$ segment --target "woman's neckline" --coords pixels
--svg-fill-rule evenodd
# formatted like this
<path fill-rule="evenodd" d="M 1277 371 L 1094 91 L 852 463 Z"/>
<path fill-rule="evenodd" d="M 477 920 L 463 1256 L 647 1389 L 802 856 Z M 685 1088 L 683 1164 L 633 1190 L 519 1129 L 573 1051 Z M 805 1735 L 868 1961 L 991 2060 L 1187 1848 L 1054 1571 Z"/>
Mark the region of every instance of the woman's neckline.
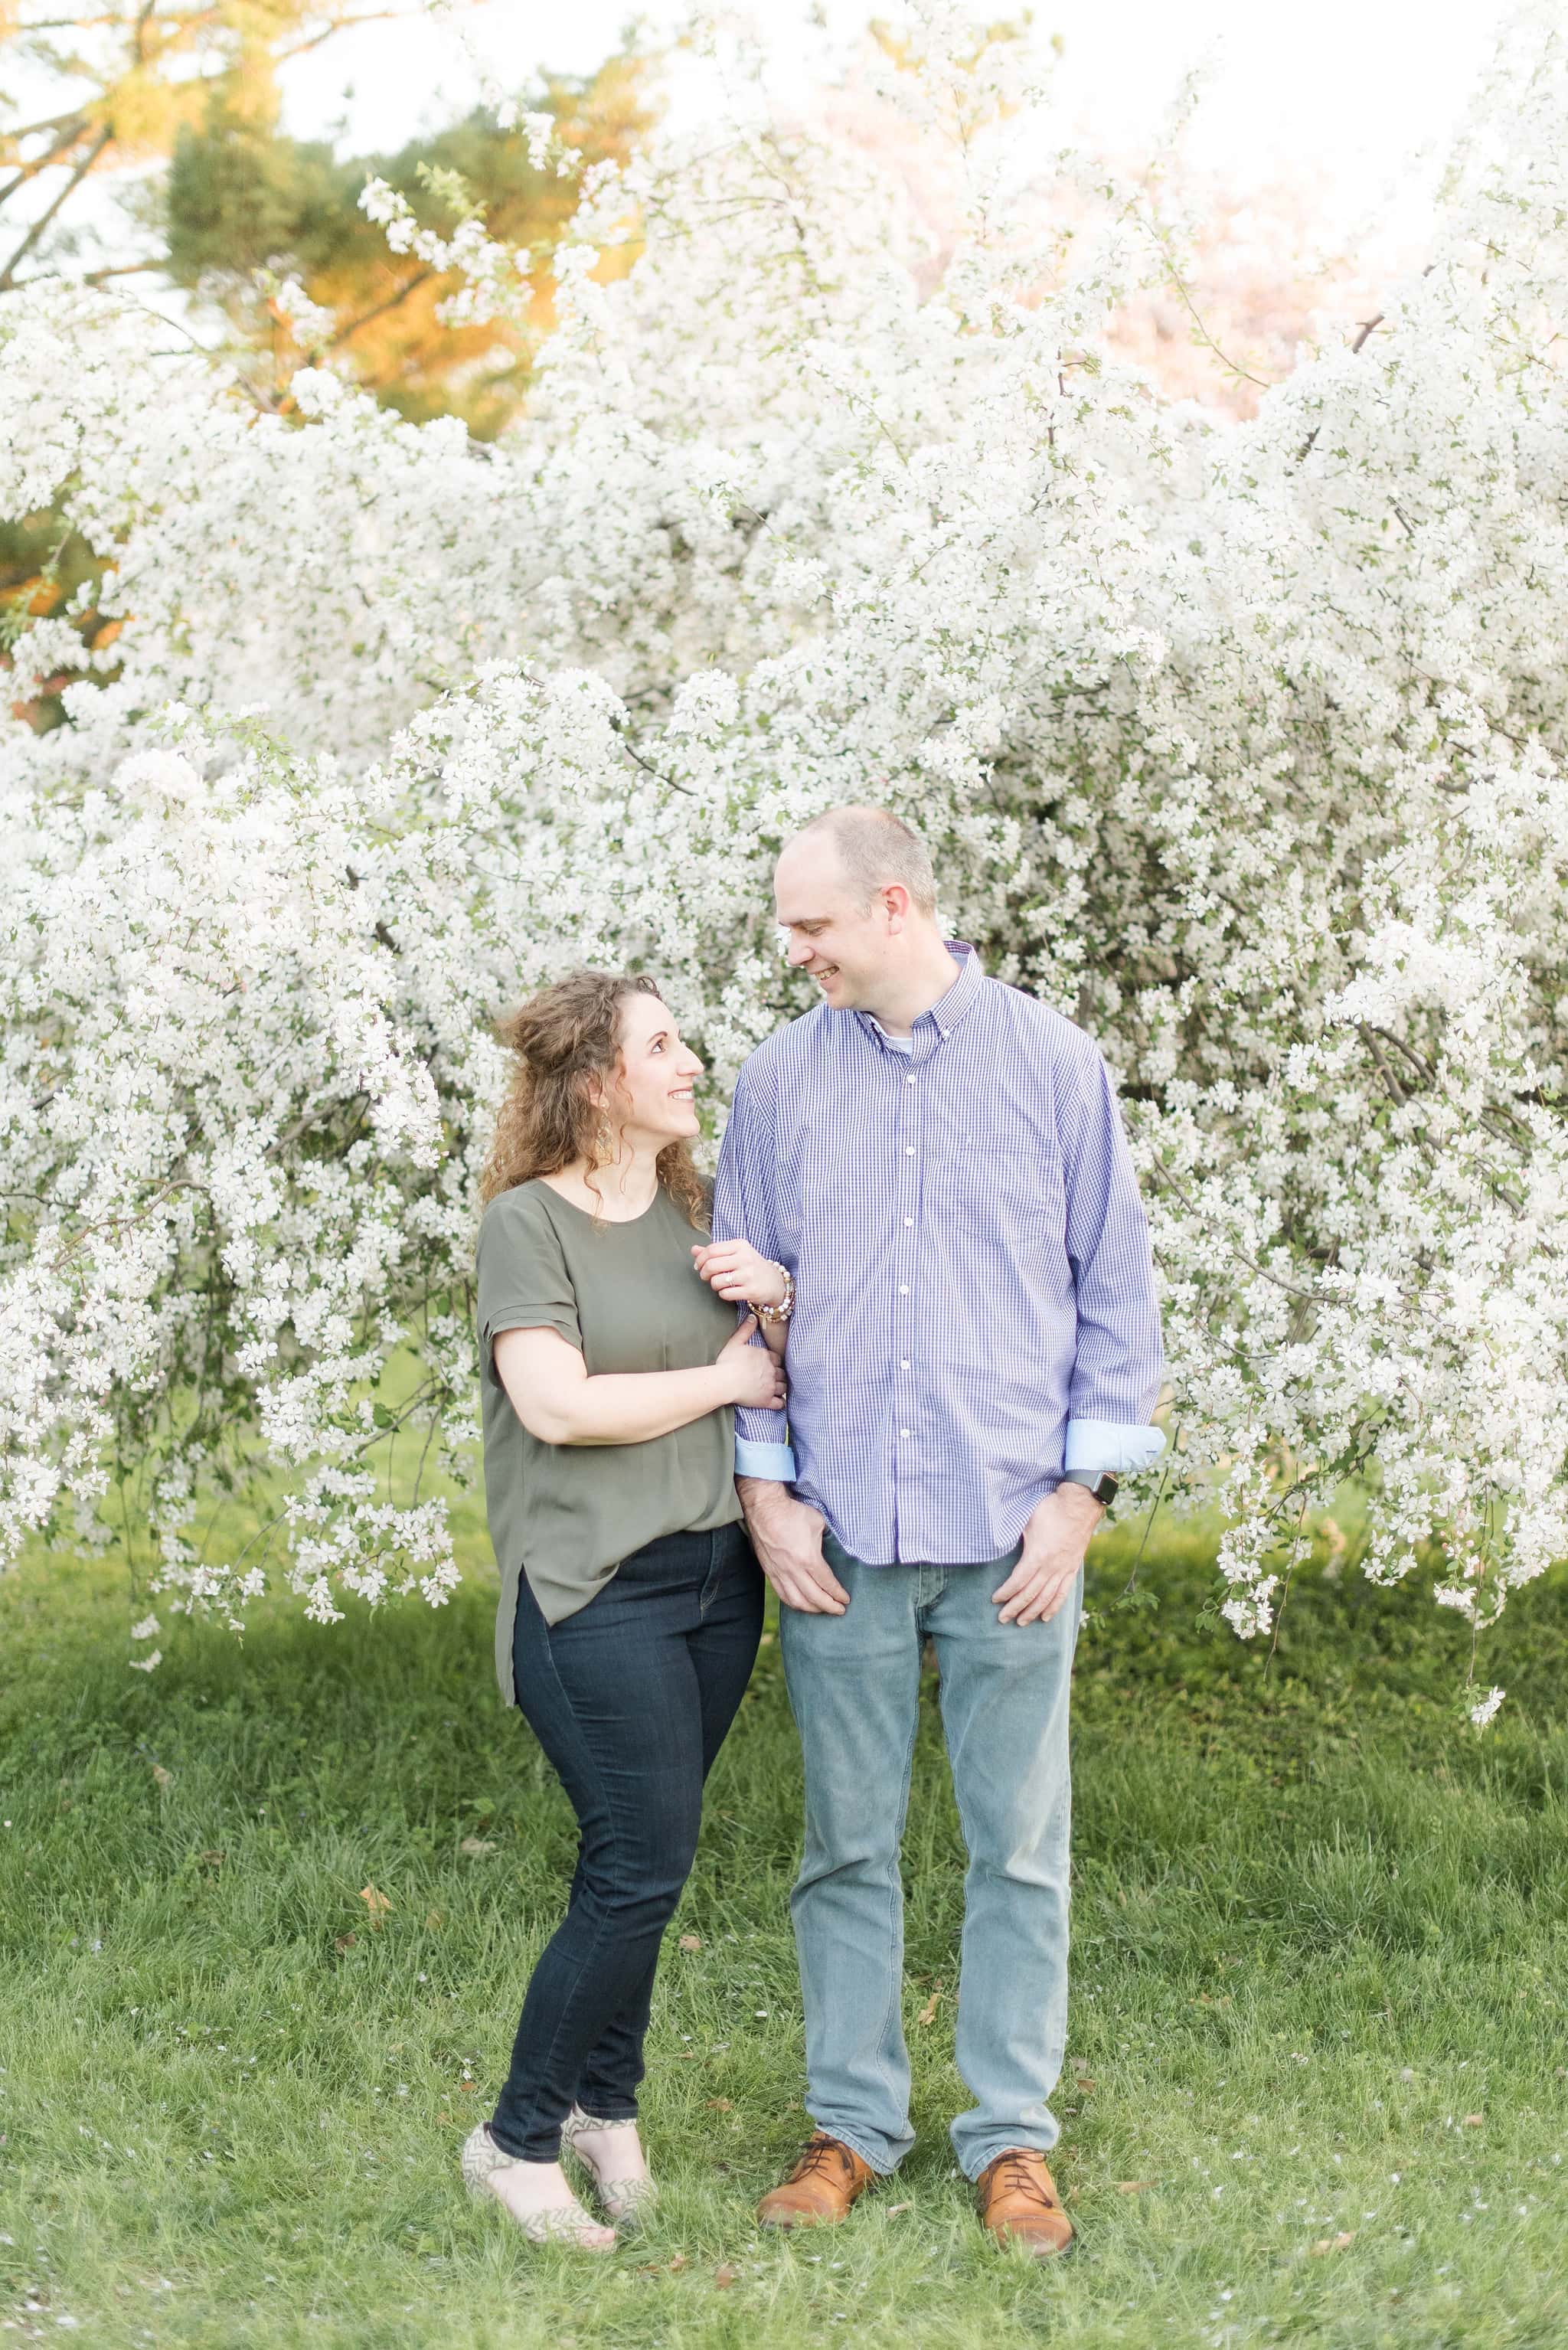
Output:
<path fill-rule="evenodd" d="M 591 1211 L 584 1208 L 559 1190 L 547 1177 L 541 1176 L 535 1180 L 573 1212 L 602 1229 L 628 1227 L 641 1223 L 658 1206 L 662 1186 L 657 1183 L 653 1196 L 645 1209 L 633 1217 L 597 1216 Z"/>

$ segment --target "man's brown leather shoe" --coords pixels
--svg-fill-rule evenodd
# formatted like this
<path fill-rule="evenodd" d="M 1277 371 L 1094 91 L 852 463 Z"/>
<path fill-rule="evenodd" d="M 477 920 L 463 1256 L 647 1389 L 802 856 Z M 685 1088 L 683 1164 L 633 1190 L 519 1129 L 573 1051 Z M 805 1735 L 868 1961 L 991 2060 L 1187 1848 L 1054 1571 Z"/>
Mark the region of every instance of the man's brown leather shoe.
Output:
<path fill-rule="evenodd" d="M 1066 2250 L 1075 2233 L 1058 2198 L 1050 2171 L 1041 2152 L 1015 2147 L 998 2156 L 981 2174 L 977 2182 L 981 2221 L 1000 2243 L 1021 2242 L 1033 2258 L 1050 2258 Z"/>
<path fill-rule="evenodd" d="M 763 2225 L 785 2228 L 840 2223 L 877 2175 L 854 2150 L 826 2133 L 815 2132 L 784 2180 L 763 2197 L 756 2214 Z"/>

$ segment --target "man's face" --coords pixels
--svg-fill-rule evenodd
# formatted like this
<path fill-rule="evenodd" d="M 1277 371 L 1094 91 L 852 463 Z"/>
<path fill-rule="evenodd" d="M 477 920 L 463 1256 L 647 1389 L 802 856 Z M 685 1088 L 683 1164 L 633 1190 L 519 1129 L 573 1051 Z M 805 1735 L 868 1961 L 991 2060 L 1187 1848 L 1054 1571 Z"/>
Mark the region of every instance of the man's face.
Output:
<path fill-rule="evenodd" d="M 868 910 L 858 906 L 844 878 L 836 848 L 830 841 L 807 838 L 790 843 L 780 857 L 774 880 L 776 919 L 788 937 L 788 962 L 811 974 L 825 1000 L 836 1008 L 863 1008 L 886 969 L 892 931 L 888 905 L 879 892 Z"/>

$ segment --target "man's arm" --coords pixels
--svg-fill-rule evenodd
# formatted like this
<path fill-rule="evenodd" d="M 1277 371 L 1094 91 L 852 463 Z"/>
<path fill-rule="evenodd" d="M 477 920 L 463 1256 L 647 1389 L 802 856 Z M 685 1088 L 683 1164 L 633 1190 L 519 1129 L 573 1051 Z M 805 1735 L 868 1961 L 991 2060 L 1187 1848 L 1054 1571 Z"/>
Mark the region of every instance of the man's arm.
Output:
<path fill-rule="evenodd" d="M 783 1604 L 807 1613 L 843 1614 L 848 1596 L 827 1565 L 821 1548 L 825 1520 L 789 1490 L 797 1471 L 795 1460 L 780 1414 L 740 1409 L 735 1413 L 737 1491 L 758 1561 Z M 755 1067 L 754 1060 L 742 1068 L 717 1169 L 712 1230 L 714 1242 L 742 1238 L 769 1258 L 778 1259 L 774 1189 L 777 1083 L 771 1071 Z"/>
<path fill-rule="evenodd" d="M 716 1170 L 711 1237 L 715 1243 L 740 1238 L 776 1263 L 778 1249 L 774 1207 L 774 1086 L 768 1073 L 758 1072 L 750 1061 L 741 1070 Z M 782 1413 L 742 1408 L 735 1413 L 735 1463 L 737 1478 L 794 1482 L 796 1464 Z"/>
<path fill-rule="evenodd" d="M 1070 1388 L 1065 1469 L 1133 1470 L 1148 1465 L 1164 1448 L 1164 1432 L 1149 1426 L 1147 1418 L 1158 1396 L 1163 1367 L 1160 1326 L 1147 1226 L 1109 1074 L 1101 1056 L 1090 1047 L 1090 1062 L 1059 1109 L 1066 1212 L 1066 1249 L 1075 1281 L 1077 1326 L 1076 1353 Z"/>
<path fill-rule="evenodd" d="M 1152 1463 L 1165 1446 L 1164 1431 L 1147 1424 L 1160 1385 L 1163 1356 L 1147 1228 L 1108 1071 L 1091 1046 L 1082 1071 L 1064 1072 L 1058 1110 L 1066 1214 L 1066 1250 L 1074 1275 L 1077 1312 L 1077 1343 L 1064 1446 L 1064 1471 L 1133 1471 Z M 1063 1482 L 1037 1505 L 1025 1527 L 1020 1561 L 994 1595 L 1003 1622 L 1024 1624 L 1054 1617 L 1068 1597 L 1104 1509 L 1085 1485 Z"/>
<path fill-rule="evenodd" d="M 999 1607 L 999 1621 L 1022 1625 L 1052 1620 L 1065 1602 L 1083 1565 L 1088 1544 L 1105 1513 L 1103 1505 L 1084 1486 L 1064 1482 L 1039 1502 L 1024 1527 L 1019 1561 L 991 1597 Z"/>
<path fill-rule="evenodd" d="M 735 1481 L 748 1531 L 760 1565 L 783 1604 L 805 1613 L 843 1614 L 849 1597 L 824 1557 L 821 1541 L 826 1523 L 819 1512 L 793 1494 L 785 1484 L 774 1479 L 738 1474 Z"/>

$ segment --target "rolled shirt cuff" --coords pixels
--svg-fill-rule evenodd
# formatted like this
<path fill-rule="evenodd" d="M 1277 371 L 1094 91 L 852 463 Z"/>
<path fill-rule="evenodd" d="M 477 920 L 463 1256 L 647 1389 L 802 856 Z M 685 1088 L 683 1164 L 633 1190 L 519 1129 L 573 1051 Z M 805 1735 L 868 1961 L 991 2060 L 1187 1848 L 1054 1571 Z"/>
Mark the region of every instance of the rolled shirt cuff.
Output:
<path fill-rule="evenodd" d="M 735 1441 L 734 1474 L 792 1483 L 796 1480 L 797 1471 L 793 1447 L 787 1443 L 765 1442 L 747 1440 L 737 1435 Z"/>
<path fill-rule="evenodd" d="M 1148 1467 L 1164 1451 L 1167 1440 L 1164 1430 L 1152 1425 L 1121 1424 L 1085 1419 L 1067 1421 L 1063 1471 L 1102 1471 L 1128 1473 Z"/>

